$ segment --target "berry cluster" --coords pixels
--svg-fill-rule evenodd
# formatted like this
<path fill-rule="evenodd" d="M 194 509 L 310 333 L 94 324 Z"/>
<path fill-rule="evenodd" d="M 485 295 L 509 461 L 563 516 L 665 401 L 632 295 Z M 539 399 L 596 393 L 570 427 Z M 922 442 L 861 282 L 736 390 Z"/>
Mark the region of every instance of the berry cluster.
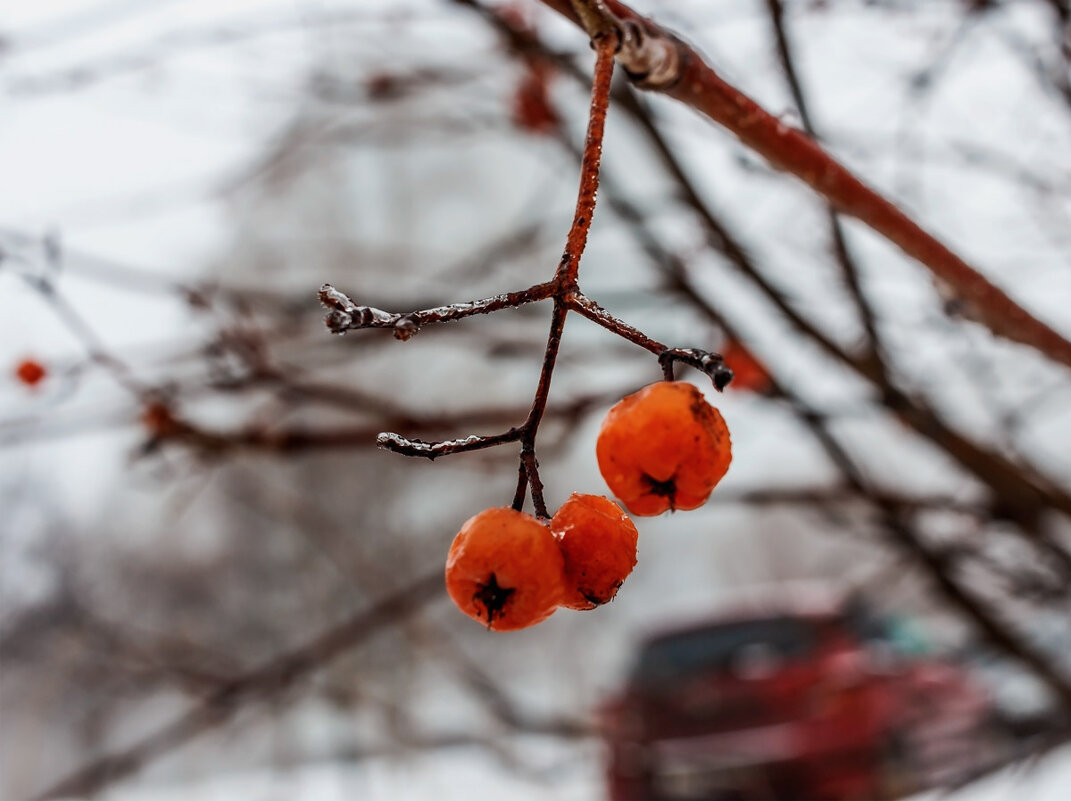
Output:
<path fill-rule="evenodd" d="M 484 510 L 467 521 L 453 541 L 446 563 L 446 584 L 449 595 L 464 613 L 495 631 L 522 629 L 545 620 L 560 606 L 586 611 L 611 600 L 636 564 L 638 533 L 632 522 L 616 503 L 601 496 L 574 493 L 548 522 L 509 507 Z M 731 456 L 729 433 L 721 416 L 692 384 L 664 381 L 649 386 L 617 403 L 605 418 L 596 444 L 600 473 L 633 515 L 654 516 L 668 509 L 694 509 L 701 505 L 728 469 Z"/>

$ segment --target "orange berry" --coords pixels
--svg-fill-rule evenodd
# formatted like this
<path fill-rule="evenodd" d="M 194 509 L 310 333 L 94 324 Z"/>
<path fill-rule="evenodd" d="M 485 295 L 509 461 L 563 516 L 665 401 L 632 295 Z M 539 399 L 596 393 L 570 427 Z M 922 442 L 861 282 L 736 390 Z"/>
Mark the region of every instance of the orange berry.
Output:
<path fill-rule="evenodd" d="M 599 432 L 596 450 L 600 470 L 609 487 L 632 514 L 651 517 L 667 510 L 690 510 L 702 505 L 714 487 L 726 473 L 731 459 L 731 444 L 728 430 L 720 413 L 709 405 L 696 387 L 688 383 L 663 381 L 649 386 L 621 400 L 608 413 Z"/>
<path fill-rule="evenodd" d="M 729 340 L 722 348 L 723 363 L 735 373 L 733 379 L 728 389 L 758 392 L 763 392 L 770 387 L 770 376 L 763 364 L 747 349 L 741 344 L 734 340 Z"/>
<path fill-rule="evenodd" d="M 33 359 L 23 359 L 16 367 L 15 372 L 16 379 L 27 386 L 34 387 L 47 377 L 47 370 L 41 363 Z"/>
<path fill-rule="evenodd" d="M 587 610 L 610 601 L 636 564 L 638 532 L 632 522 L 616 503 L 602 496 L 574 493 L 560 508 L 550 522 L 550 529 L 557 539 L 564 558 L 565 574 L 565 595 L 562 605 L 572 609 Z"/>
<path fill-rule="evenodd" d="M 563 596 L 563 557 L 549 527 L 532 516 L 507 507 L 484 510 L 468 520 L 453 541 L 446 563 L 446 587 L 451 598 L 464 613 L 495 631 L 522 629 L 543 621 L 555 611 Z"/>

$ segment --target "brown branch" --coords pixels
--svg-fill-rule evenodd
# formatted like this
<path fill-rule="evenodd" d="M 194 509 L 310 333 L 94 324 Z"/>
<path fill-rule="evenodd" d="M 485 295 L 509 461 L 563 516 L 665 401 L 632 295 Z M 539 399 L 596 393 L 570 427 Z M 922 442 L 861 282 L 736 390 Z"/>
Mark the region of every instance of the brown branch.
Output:
<path fill-rule="evenodd" d="M 848 243 L 846 234 L 836 211 L 827 201 L 826 210 L 834 256 L 853 301 L 867 337 L 866 352 L 862 358 L 872 364 L 875 371 L 884 378 L 888 379 L 888 371 L 874 310 L 862 287 L 859 267 Z M 777 53 L 805 132 L 814 139 L 818 137 L 800 76 L 799 76 L 784 19 L 784 10 L 781 0 L 767 0 L 766 5 L 773 29 Z"/>
<path fill-rule="evenodd" d="M 924 399 L 909 396 L 892 384 L 890 378 L 879 370 L 876 362 L 855 357 L 793 308 L 775 286 L 765 277 L 733 234 L 702 199 L 688 175 L 644 109 L 634 101 L 622 105 L 646 131 L 671 174 L 678 181 L 685 199 L 707 226 L 712 244 L 737 268 L 754 283 L 766 298 L 787 318 L 794 328 L 816 343 L 825 353 L 851 369 L 862 378 L 876 386 L 884 405 L 906 425 L 944 452 L 963 469 L 987 486 L 999 501 L 1001 514 L 1032 524 L 1041 508 L 1051 507 L 1071 516 L 1071 496 L 1050 480 L 957 432 Z M 650 234 L 640 211 L 616 191 L 611 175 L 604 179 L 608 203 L 618 216 L 630 223 L 629 230 L 668 279 L 670 288 L 697 304 L 701 312 L 713 320 L 718 314 L 703 297 L 689 276 L 684 260 L 664 248 Z"/>
<path fill-rule="evenodd" d="M 521 417 L 526 409 L 512 407 L 420 417 L 410 413 L 396 412 L 375 423 L 355 426 L 311 427 L 294 426 L 275 428 L 255 425 L 234 430 L 210 428 L 179 415 L 164 403 L 153 403 L 143 413 L 142 422 L 151 434 L 149 447 L 164 444 L 180 444 L 210 456 L 246 451 L 285 454 L 313 451 L 377 446 L 409 455 L 431 457 L 479 449 L 469 439 L 493 439 L 495 445 L 520 439 L 519 429 L 512 429 L 504 435 L 429 443 L 383 432 L 384 425 L 422 432 L 442 432 L 472 424 L 508 423 Z M 619 396 L 612 392 L 584 395 L 570 402 L 550 407 L 548 413 L 555 418 L 575 420 L 591 408 Z"/>
<path fill-rule="evenodd" d="M 521 428 L 513 428 L 503 433 L 495 435 L 472 435 L 459 439 L 430 442 L 408 438 L 392 432 L 384 432 L 377 435 L 376 442 L 379 447 L 402 455 L 427 458 L 432 461 L 437 457 L 485 449 L 520 440 L 523 432 Z"/>
<path fill-rule="evenodd" d="M 860 499 L 850 486 L 836 485 L 831 487 L 766 488 L 734 493 L 723 492 L 712 498 L 712 502 L 727 504 L 809 506 L 819 506 L 860 503 Z M 882 502 L 907 511 L 947 511 L 979 518 L 987 516 L 989 511 L 985 504 L 979 501 L 963 501 L 950 496 L 936 495 L 910 495 L 891 492 L 871 486 L 866 499 L 879 498 Z"/>
<path fill-rule="evenodd" d="M 644 51 L 664 62 L 663 52 L 669 47 L 676 49 L 676 67 L 671 77 L 661 74 L 652 83 L 645 74 L 633 74 L 634 83 L 639 87 L 661 91 L 700 112 L 732 132 L 741 142 L 768 160 L 772 165 L 801 179 L 843 213 L 856 217 L 929 269 L 934 275 L 948 283 L 994 333 L 1034 348 L 1066 366 L 1071 366 L 1071 343 L 1052 328 L 1041 322 L 893 204 L 861 181 L 806 134 L 788 126 L 735 87 L 723 80 L 694 49 L 649 19 L 643 17 L 618 0 L 605 0 L 605 6 L 624 28 L 641 33 L 628 39 L 618 58 L 635 60 Z M 547 5 L 580 24 L 571 5 L 563 0 L 542 0 Z"/>
<path fill-rule="evenodd" d="M 586 246 L 597 196 L 606 115 L 609 101 L 614 55 L 618 38 L 600 33 L 592 39 L 597 55 L 592 86 L 589 117 L 580 169 L 580 182 L 574 218 L 567 239 L 559 272 L 559 279 L 573 289 L 577 279 L 580 259 Z"/>
<path fill-rule="evenodd" d="M 408 313 L 389 313 L 373 307 L 357 304 L 346 295 L 329 284 L 324 284 L 318 294 L 321 303 L 330 310 L 325 324 L 333 333 L 342 334 L 350 330 L 377 328 L 392 330 L 396 338 L 405 341 L 420 330 L 422 325 L 455 321 L 476 315 L 490 313 L 548 299 L 555 293 L 557 287 L 554 281 L 535 285 L 527 289 L 498 295 L 474 301 L 456 303 Z"/>
<path fill-rule="evenodd" d="M 432 601 L 445 596 L 441 569 L 382 599 L 370 607 L 305 644 L 221 685 L 189 712 L 157 730 L 134 746 L 99 758 L 79 768 L 35 796 L 35 801 L 65 797 L 85 797 L 139 771 L 149 763 L 200 735 L 229 721 L 245 703 L 276 696 L 396 621 L 419 610 Z"/>
<path fill-rule="evenodd" d="M 521 430 L 521 461 L 530 486 L 534 510 L 539 518 L 550 518 L 543 494 L 543 485 L 538 473 L 538 463 L 535 453 L 535 440 L 547 403 L 553 373 L 568 312 L 567 298 L 576 293 L 580 259 L 586 246 L 597 195 L 603 138 L 617 38 L 600 31 L 592 42 L 597 49 L 585 146 L 580 168 L 580 182 L 574 218 L 554 281 L 556 290 L 550 328 L 540 376 L 530 412 Z"/>

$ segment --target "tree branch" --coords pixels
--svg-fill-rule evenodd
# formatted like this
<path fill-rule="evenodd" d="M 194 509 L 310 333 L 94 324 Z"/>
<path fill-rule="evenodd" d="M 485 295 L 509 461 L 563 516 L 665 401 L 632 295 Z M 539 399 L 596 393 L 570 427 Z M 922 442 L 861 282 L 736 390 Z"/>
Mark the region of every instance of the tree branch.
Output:
<path fill-rule="evenodd" d="M 1027 311 L 895 205 L 860 180 L 805 133 L 784 124 L 735 87 L 723 80 L 699 53 L 671 33 L 617 0 L 605 0 L 605 8 L 619 21 L 619 25 L 641 33 L 633 39 L 633 52 L 657 54 L 660 64 L 673 62 L 662 55 L 669 46 L 677 50 L 673 75 L 660 74 L 654 83 L 641 73 L 634 76 L 634 84 L 641 88 L 658 90 L 699 111 L 737 136 L 741 142 L 768 160 L 773 166 L 796 176 L 829 201 L 838 211 L 861 220 L 950 285 L 971 309 L 975 317 L 997 335 L 1034 348 L 1055 361 L 1071 367 L 1071 342 Z M 542 0 L 545 4 L 580 24 L 571 5 L 563 0 Z"/>
<path fill-rule="evenodd" d="M 198 736 L 229 721 L 245 703 L 272 697 L 325 666 L 387 626 L 420 609 L 432 601 L 445 596 L 441 569 L 388 596 L 353 617 L 309 642 L 272 660 L 261 667 L 225 682 L 187 713 L 159 729 L 130 748 L 103 756 L 81 767 L 34 797 L 34 801 L 66 797 L 85 797 L 96 793 L 115 782 L 139 771 L 147 764 Z"/>

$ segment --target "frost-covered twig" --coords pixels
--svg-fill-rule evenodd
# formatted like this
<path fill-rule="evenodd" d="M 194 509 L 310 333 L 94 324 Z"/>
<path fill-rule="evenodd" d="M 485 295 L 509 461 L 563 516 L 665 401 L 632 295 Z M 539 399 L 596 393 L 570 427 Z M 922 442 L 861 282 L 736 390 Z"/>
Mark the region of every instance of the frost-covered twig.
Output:
<path fill-rule="evenodd" d="M 486 314 L 547 299 L 553 295 L 555 288 L 553 281 L 535 285 L 524 290 L 502 294 L 474 301 L 462 302 L 406 313 L 392 313 L 354 302 L 347 295 L 327 283 L 322 286 L 318 295 L 321 302 L 330 311 L 326 318 L 326 325 L 334 333 L 341 334 L 347 331 L 374 328 L 392 330 L 396 338 L 405 341 L 418 332 L 422 325 L 454 321 L 481 314 Z"/>

